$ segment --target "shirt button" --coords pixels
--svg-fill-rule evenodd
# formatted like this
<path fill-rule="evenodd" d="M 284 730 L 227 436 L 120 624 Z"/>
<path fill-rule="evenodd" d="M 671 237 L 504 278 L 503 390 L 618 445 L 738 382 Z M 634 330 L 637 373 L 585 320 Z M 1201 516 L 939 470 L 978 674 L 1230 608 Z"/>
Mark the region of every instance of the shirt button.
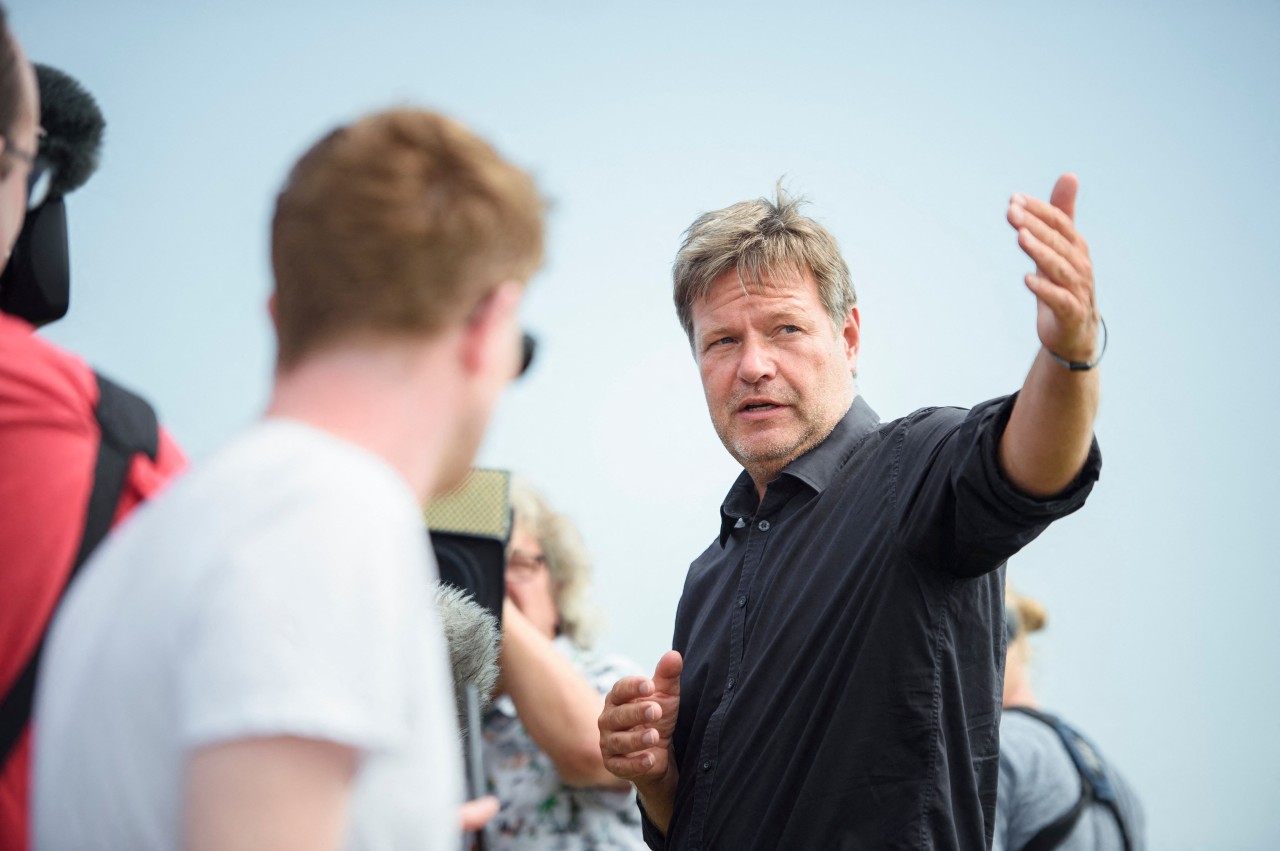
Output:
<path fill-rule="evenodd" d="M 742 595 L 737 598 L 737 606 L 740 608 L 745 606 L 747 602 L 747 598 L 746 595 Z"/>
<path fill-rule="evenodd" d="M 770 527 L 770 523 L 766 520 L 762 520 L 758 522 L 757 527 L 761 532 L 767 532 Z"/>
<path fill-rule="evenodd" d="M 710 770 L 712 765 L 711 761 L 707 760 L 709 761 L 704 761 L 701 765 L 701 767 L 704 772 Z"/>
<path fill-rule="evenodd" d="M 735 684 L 735 680 L 732 676 L 727 680 L 726 687 L 727 690 L 732 690 Z"/>

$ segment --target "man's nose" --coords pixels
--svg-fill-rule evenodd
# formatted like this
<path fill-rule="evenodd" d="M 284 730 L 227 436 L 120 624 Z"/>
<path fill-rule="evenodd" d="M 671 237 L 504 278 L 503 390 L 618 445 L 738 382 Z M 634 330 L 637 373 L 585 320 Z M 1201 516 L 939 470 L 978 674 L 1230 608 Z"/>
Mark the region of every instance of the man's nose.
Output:
<path fill-rule="evenodd" d="M 766 343 L 757 339 L 747 338 L 741 344 L 738 374 L 740 379 L 746 383 L 753 384 L 773 376 L 775 371 L 775 365 L 772 353 Z"/>

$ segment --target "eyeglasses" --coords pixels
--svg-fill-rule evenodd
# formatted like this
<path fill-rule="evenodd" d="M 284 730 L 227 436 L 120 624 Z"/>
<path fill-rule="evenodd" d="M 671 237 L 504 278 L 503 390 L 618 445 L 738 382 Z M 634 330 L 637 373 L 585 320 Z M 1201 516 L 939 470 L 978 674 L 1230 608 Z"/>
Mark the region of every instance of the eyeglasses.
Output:
<path fill-rule="evenodd" d="M 517 374 L 517 378 L 523 376 L 529 368 L 534 358 L 537 347 L 537 342 L 535 338 L 527 332 L 522 332 L 522 356 L 520 368 Z"/>
<path fill-rule="evenodd" d="M 12 156 L 28 164 L 26 209 L 30 211 L 38 208 L 47 200 L 56 170 L 51 162 L 38 152 L 31 153 L 14 146 L 7 136 L 0 134 L 5 143 L 4 153 Z M 41 139 L 44 135 L 43 129 L 40 134 Z"/>
<path fill-rule="evenodd" d="M 509 554 L 506 565 L 505 578 L 509 581 L 517 583 L 523 583 L 531 581 L 536 578 L 539 573 L 547 569 L 547 560 L 544 554 L 532 555 L 516 550 Z"/>

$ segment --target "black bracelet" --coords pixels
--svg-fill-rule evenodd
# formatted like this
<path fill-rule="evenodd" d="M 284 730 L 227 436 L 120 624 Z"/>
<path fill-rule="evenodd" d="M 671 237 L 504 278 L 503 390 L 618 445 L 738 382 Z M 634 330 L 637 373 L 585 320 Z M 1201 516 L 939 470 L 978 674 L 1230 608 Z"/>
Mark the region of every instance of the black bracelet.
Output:
<path fill-rule="evenodd" d="M 1108 338 L 1107 327 L 1103 318 L 1100 313 L 1098 317 L 1103 335 L 1102 347 L 1095 359 L 1088 361 L 1068 361 L 1045 347 L 1045 351 L 1060 365 L 1072 371 L 1086 371 L 1095 368 L 1102 360 L 1106 350 Z"/>

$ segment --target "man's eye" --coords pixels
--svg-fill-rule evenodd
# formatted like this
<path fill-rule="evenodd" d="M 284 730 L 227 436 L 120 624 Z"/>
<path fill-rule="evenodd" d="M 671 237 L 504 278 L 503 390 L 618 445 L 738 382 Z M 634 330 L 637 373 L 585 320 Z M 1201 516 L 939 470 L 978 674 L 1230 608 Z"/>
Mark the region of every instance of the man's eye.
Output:
<path fill-rule="evenodd" d="M 785 325 L 780 327 L 780 332 L 785 334 L 798 333 L 802 330 L 797 326 L 793 325 Z"/>

